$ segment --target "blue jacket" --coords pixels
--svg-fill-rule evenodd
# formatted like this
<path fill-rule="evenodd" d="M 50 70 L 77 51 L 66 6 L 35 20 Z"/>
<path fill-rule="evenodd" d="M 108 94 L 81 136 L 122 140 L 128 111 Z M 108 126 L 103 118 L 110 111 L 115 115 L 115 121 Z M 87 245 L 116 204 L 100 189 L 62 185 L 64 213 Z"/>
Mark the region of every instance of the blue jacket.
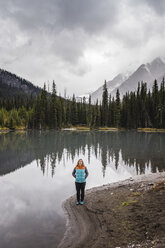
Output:
<path fill-rule="evenodd" d="M 76 166 L 75 166 L 72 173 L 73 177 L 75 177 L 75 182 L 81 183 L 86 182 L 86 179 L 88 175 L 89 174 L 87 169 L 86 166 L 81 167 L 83 168 Z"/>

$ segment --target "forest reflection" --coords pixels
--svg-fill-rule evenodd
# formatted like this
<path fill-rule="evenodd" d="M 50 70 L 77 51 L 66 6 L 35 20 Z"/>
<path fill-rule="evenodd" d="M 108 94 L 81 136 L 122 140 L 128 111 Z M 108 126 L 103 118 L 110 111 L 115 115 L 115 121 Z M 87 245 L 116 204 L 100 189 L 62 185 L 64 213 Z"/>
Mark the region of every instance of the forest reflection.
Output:
<path fill-rule="evenodd" d="M 115 162 L 116 171 L 121 161 L 126 165 L 130 167 L 132 166 L 136 168 L 137 174 L 145 173 L 145 168 L 151 166 L 151 172 L 161 171 L 165 170 L 165 134 L 157 133 L 139 133 L 135 131 L 112 132 L 100 131 L 83 132 L 67 131 L 30 131 L 26 132 L 15 132 L 0 135 L 0 175 L 4 175 L 29 164 L 34 160 L 36 160 L 44 175 L 48 163 L 51 167 L 51 175 L 54 176 L 56 165 L 64 159 L 74 162 L 75 155 L 76 156 L 86 155 L 89 165 L 91 156 L 94 155 L 96 159 L 100 159 L 103 167 L 103 177 L 105 174 L 107 165 L 110 165 L 111 161 Z"/>

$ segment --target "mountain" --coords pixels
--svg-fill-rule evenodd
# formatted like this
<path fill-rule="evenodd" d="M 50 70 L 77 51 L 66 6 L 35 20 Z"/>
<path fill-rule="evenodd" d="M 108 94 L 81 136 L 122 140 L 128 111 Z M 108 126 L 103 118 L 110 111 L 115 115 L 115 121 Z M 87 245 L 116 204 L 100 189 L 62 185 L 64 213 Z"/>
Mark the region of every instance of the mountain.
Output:
<path fill-rule="evenodd" d="M 121 73 L 119 74 L 110 81 L 107 82 L 107 88 L 109 93 L 111 92 L 122 84 L 128 77 L 130 73 L 125 73 L 127 74 Z M 103 87 L 103 85 L 96 90 L 96 91 L 91 94 L 91 99 L 92 103 L 96 102 L 97 98 L 99 103 L 102 99 Z"/>
<path fill-rule="evenodd" d="M 128 91 L 134 91 L 137 89 L 138 83 L 142 81 L 147 83 L 147 88 L 151 90 L 155 79 L 159 80 L 158 81 L 158 84 L 160 84 L 162 80 L 165 75 L 165 62 L 163 58 L 155 58 L 151 63 L 143 64 L 126 80 L 118 87 L 117 87 L 111 92 L 112 96 L 115 96 L 117 88 L 119 89 L 120 93 L 121 97 L 122 96 Z"/>
<path fill-rule="evenodd" d="M 41 92 L 41 88 L 35 86 L 30 82 L 14 74 L 2 69 L 0 69 L 0 97 L 4 97 L 9 96 L 9 97 L 17 95 L 30 95 L 34 96 L 40 93 Z"/>
<path fill-rule="evenodd" d="M 157 79 L 159 85 L 165 75 L 165 59 L 160 57 L 158 57 L 155 59 L 150 63 L 143 64 L 138 67 L 137 70 L 132 73 L 124 78 L 124 76 L 118 76 L 122 74 L 120 74 L 111 81 L 107 82 L 107 86 L 108 92 L 112 97 L 116 95 L 116 90 L 119 89 L 120 95 L 121 98 L 126 92 L 135 91 L 137 90 L 138 82 L 142 81 L 147 83 L 147 88 L 151 90 L 155 79 Z M 102 97 L 102 90 L 103 86 L 100 87 L 100 88 L 91 94 L 93 104 L 96 100 L 96 98 L 101 99 Z"/>

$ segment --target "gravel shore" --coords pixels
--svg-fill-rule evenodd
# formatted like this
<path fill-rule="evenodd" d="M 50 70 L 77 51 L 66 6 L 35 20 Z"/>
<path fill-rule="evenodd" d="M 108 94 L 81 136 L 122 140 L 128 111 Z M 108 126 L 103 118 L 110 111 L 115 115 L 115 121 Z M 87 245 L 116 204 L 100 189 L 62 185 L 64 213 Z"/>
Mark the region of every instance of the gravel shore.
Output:
<path fill-rule="evenodd" d="M 99 248 L 103 247 L 108 248 L 129 248 L 134 247 L 151 248 L 161 248 L 165 247 L 165 172 L 139 176 L 115 183 L 101 186 L 86 190 L 84 205 L 76 205 L 76 194 L 64 201 L 62 206 L 65 212 L 66 218 L 66 232 L 58 247 L 59 248 L 90 248 Z"/>

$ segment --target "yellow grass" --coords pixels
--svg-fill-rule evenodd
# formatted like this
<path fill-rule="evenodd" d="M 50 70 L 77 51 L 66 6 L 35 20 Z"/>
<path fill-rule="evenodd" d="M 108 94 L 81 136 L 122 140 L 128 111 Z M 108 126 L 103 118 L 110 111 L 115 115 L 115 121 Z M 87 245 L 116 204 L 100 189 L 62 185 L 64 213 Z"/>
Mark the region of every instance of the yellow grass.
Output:
<path fill-rule="evenodd" d="M 137 131 L 140 132 L 165 132 L 165 129 L 149 128 L 138 128 Z"/>
<path fill-rule="evenodd" d="M 99 130 L 117 130 L 119 128 L 107 127 L 99 127 Z"/>
<path fill-rule="evenodd" d="M 130 204 L 134 204 L 138 202 L 135 200 L 132 201 L 124 202 L 123 201 L 122 206 L 126 206 Z"/>
<path fill-rule="evenodd" d="M 22 131 L 26 129 L 25 126 L 16 126 L 14 130 L 16 131 L 19 130 L 17 131 Z M 0 127 L 0 132 L 8 132 L 11 130 L 9 128 L 5 127 Z"/>
<path fill-rule="evenodd" d="M 85 126 L 77 126 L 72 128 L 76 128 L 78 130 L 90 130 L 90 128 Z"/>
<path fill-rule="evenodd" d="M 120 129 L 119 128 L 109 127 L 99 127 L 99 129 L 97 130 L 102 131 L 119 131 Z"/>
<path fill-rule="evenodd" d="M 9 129 L 10 128 L 4 127 L 0 127 L 0 131 L 8 131 Z"/>
<path fill-rule="evenodd" d="M 24 126 L 17 126 L 16 125 L 15 130 L 25 130 L 27 128 Z"/>

